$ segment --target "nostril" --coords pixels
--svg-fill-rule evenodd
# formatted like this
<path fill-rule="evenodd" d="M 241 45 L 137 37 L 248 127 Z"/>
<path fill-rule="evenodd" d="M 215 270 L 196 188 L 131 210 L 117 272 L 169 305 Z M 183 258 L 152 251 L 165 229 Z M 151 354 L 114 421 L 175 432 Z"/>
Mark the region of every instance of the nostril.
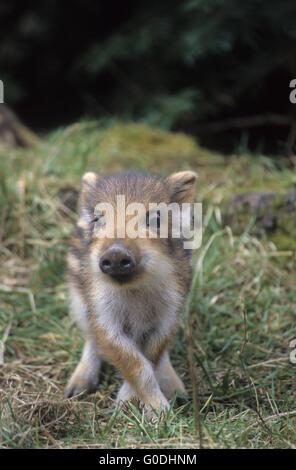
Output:
<path fill-rule="evenodd" d="M 111 263 L 110 260 L 106 259 L 105 258 L 102 262 L 102 266 L 105 268 L 107 268 L 111 267 Z"/>
<path fill-rule="evenodd" d="M 120 265 L 123 267 L 127 268 L 131 266 L 131 259 L 127 258 L 125 258 L 121 260 Z"/>

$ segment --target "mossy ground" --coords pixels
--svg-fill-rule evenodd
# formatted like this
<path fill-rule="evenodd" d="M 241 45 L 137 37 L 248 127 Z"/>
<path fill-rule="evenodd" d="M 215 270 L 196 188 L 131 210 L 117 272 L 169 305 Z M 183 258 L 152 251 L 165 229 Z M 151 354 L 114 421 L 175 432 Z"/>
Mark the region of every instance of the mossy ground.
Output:
<path fill-rule="evenodd" d="M 133 124 L 85 122 L 61 129 L 43 139 L 39 148 L 32 150 L 19 149 L 1 152 L 0 219 L 1 254 L 0 347 L 4 355 L 0 370 L 0 446 L 4 448 L 69 448 L 160 447 L 197 448 L 200 444 L 194 404 L 192 376 L 190 372 L 188 343 L 190 336 L 200 405 L 200 420 L 203 447 L 244 448 L 295 447 L 295 366 L 290 361 L 290 341 L 296 337 L 295 247 L 293 237 L 284 249 L 273 240 L 255 237 L 250 230 L 251 224 L 246 223 L 241 233 L 234 234 L 231 227 L 223 227 L 223 208 L 233 194 L 255 190 L 285 192 L 296 184 L 295 170 L 276 165 L 267 157 L 246 155 L 223 157 L 202 149 L 190 138 L 181 134 L 172 134 L 140 124 Z M 73 400 L 64 400 L 62 394 L 68 378 L 79 358 L 82 342 L 80 335 L 69 319 L 65 277 L 65 255 L 76 214 L 61 202 L 59 193 L 66 188 L 78 189 L 81 175 L 86 170 L 119 171 L 130 167 L 162 174 L 191 167 L 199 173 L 198 201 L 203 201 L 203 243 L 195 257 L 195 275 L 190 300 L 172 351 L 172 360 L 186 385 L 189 397 L 187 404 L 174 410 L 167 418 L 153 424 L 145 421 L 137 409 L 132 407 L 119 414 L 113 412 L 113 402 L 121 379 L 111 366 L 104 366 L 97 394 Z M 190 324 L 192 336 L 187 335 Z"/>

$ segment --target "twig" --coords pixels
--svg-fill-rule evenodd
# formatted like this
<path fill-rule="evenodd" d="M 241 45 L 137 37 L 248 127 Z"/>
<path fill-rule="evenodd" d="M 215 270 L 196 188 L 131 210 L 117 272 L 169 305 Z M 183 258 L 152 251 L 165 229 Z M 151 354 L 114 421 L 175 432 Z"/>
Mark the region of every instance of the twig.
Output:
<path fill-rule="evenodd" d="M 191 321 L 189 325 L 188 340 L 188 346 L 190 371 L 191 383 L 192 381 L 193 397 L 194 402 L 195 420 L 196 432 L 198 433 L 199 439 L 199 444 L 201 450 L 203 448 L 202 435 L 200 415 L 200 406 L 198 390 L 196 376 L 194 363 L 193 348 L 193 340 L 192 325 Z"/>
<path fill-rule="evenodd" d="M 290 125 L 291 121 L 289 117 L 284 115 L 275 114 L 269 113 L 271 114 L 258 115 L 233 118 L 227 120 L 212 122 L 212 123 L 199 126 L 197 130 L 200 133 L 217 133 L 222 132 L 226 130 L 233 129 L 237 129 L 262 126 L 269 124 L 279 126 L 284 126 L 286 127 Z"/>
<path fill-rule="evenodd" d="M 241 306 L 244 322 L 244 336 L 243 343 L 241 349 L 239 353 L 239 359 L 240 359 L 245 376 L 249 384 L 249 388 L 253 387 L 256 401 L 256 407 L 254 411 L 255 411 L 264 429 L 271 435 L 273 434 L 265 422 L 260 409 L 260 406 L 257 392 L 256 387 L 253 380 L 251 376 L 247 373 L 246 366 L 243 359 L 243 354 L 245 347 L 247 343 L 247 327 L 246 310 L 243 298 L 240 298 L 239 301 Z"/>

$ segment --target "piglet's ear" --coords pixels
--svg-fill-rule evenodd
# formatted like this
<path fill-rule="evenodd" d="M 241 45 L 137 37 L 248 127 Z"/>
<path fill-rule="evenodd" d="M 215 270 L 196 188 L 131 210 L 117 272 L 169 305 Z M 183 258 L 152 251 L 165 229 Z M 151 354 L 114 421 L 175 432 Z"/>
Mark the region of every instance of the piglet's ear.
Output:
<path fill-rule="evenodd" d="M 97 173 L 93 172 L 87 172 L 83 175 L 82 180 L 82 186 L 83 190 L 85 187 L 85 190 L 87 186 L 89 187 L 95 185 L 99 178 L 99 176 Z"/>
<path fill-rule="evenodd" d="M 90 218 L 92 217 L 94 201 L 95 201 L 96 185 L 100 179 L 100 175 L 94 172 L 88 172 L 83 175 L 82 179 L 81 188 L 78 207 L 78 211 L 80 215 L 84 215 Z"/>
<path fill-rule="evenodd" d="M 183 203 L 188 202 L 194 202 L 195 193 L 196 189 L 196 183 L 198 176 L 195 172 L 191 171 L 183 171 L 181 172 L 173 173 L 165 179 L 166 182 L 169 186 L 170 191 L 171 195 L 170 198 L 171 202 Z"/>

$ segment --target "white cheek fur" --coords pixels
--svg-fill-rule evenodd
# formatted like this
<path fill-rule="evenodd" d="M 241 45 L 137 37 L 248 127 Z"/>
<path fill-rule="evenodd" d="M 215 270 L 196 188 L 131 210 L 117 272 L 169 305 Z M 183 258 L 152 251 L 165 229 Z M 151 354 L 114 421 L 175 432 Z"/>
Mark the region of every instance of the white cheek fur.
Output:
<path fill-rule="evenodd" d="M 87 306 L 77 288 L 70 284 L 69 290 L 70 312 L 73 318 L 77 323 L 84 334 L 86 334 L 89 328 L 89 325 L 87 313 Z"/>

